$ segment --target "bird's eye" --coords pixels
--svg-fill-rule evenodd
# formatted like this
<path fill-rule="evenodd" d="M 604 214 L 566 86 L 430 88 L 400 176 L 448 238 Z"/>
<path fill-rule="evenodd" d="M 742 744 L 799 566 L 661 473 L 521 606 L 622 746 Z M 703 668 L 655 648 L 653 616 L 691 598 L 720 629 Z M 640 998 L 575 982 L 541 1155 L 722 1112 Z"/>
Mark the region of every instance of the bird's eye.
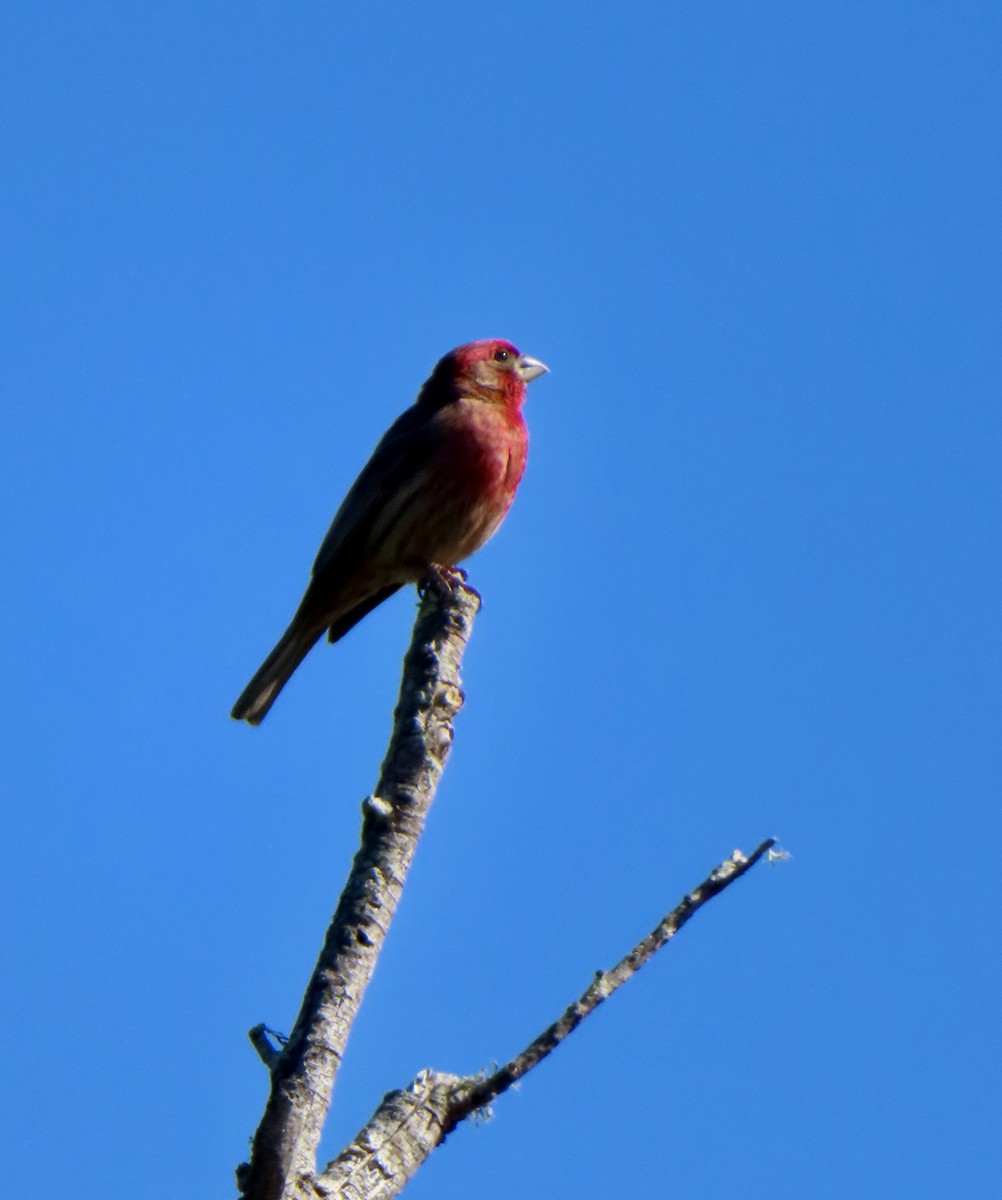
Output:
<path fill-rule="evenodd" d="M 510 356 L 509 351 L 500 348 L 493 356 L 494 360 L 502 363 L 508 361 Z"/>

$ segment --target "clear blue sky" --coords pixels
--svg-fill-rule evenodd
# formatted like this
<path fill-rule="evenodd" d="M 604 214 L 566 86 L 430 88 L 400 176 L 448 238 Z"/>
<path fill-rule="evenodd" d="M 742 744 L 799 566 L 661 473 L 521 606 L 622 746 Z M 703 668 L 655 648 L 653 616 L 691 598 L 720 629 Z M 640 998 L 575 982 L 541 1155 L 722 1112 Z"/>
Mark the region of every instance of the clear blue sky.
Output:
<path fill-rule="evenodd" d="M 328 519 L 379 436 L 446 349 L 477 336 L 506 336 L 553 368 L 530 392 L 530 467 L 509 522 L 469 568 L 485 602 L 466 663 L 467 710 L 397 921 L 355 1030 L 329 1124 L 331 1152 L 422 1067 L 472 1072 L 514 1053 L 730 851 L 778 834 L 793 860 L 755 873 L 722 898 L 481 1125 L 459 1130 L 409 1190 L 415 1199 L 698 1195 L 729 1187 L 770 1200 L 991 1194 L 1002 1170 L 999 1103 L 1000 594 L 1001 9 L 997 3 L 570 4 L 366 3 L 14 3 L 0 15 L 2 306 L 5 813 L 2 1152 L 7 1177 L 61 1180 L 82 1200 L 140 1187 L 145 1200 L 224 1198 L 261 1112 L 267 1080 L 244 1034 L 257 1021 L 288 1029 L 357 838 L 359 801 L 375 783 L 414 609 L 402 593 L 335 648 L 314 653 L 259 731 L 230 722 L 227 710 L 292 613 Z"/>

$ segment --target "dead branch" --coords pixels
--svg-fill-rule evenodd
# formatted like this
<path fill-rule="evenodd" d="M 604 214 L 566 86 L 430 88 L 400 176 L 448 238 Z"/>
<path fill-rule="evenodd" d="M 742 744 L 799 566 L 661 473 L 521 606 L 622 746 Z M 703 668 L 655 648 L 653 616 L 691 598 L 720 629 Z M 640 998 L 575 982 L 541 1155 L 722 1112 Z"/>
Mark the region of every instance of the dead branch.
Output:
<path fill-rule="evenodd" d="M 611 970 L 599 972 L 584 993 L 553 1024 L 509 1062 L 489 1075 L 458 1077 L 430 1071 L 422 1072 L 406 1090 L 388 1093 L 369 1123 L 315 1181 L 316 1193 L 337 1200 L 386 1200 L 397 1195 L 430 1154 L 462 1120 L 485 1108 L 544 1059 L 590 1014 L 669 942 L 698 909 L 737 880 L 774 848 L 775 839 L 767 839 L 748 857 L 736 850 L 675 908 Z"/>
<path fill-rule="evenodd" d="M 668 943 L 697 910 L 749 870 L 765 854 L 773 855 L 774 839 L 763 842 L 749 858 L 736 851 L 676 907 L 611 970 L 599 972 L 584 993 L 532 1043 L 495 1072 L 461 1077 L 425 1070 L 406 1089 L 388 1093 L 365 1129 L 317 1176 L 316 1153 L 348 1036 L 390 925 L 452 742 L 452 723 L 463 702 L 458 670 L 479 604 L 479 596 L 455 578 L 425 589 L 407 656 L 391 737 L 374 794 L 364 801 L 361 843 L 305 993 L 299 1016 L 287 1040 L 260 1024 L 248 1035 L 270 1075 L 270 1095 L 253 1141 L 251 1159 L 237 1169 L 237 1183 L 246 1200 L 316 1200 L 319 1196 L 350 1200 L 387 1200 L 398 1193 L 431 1153 L 461 1121 L 484 1109 L 550 1054 L 581 1022 Z"/>
<path fill-rule="evenodd" d="M 361 842 L 288 1041 L 280 1050 L 271 1044 L 263 1025 L 251 1030 L 251 1040 L 270 1073 L 270 1094 L 263 1118 L 254 1136 L 250 1161 L 237 1169 L 237 1183 L 246 1200 L 286 1200 L 316 1194 L 313 1187 L 317 1149 L 346 1042 L 388 930 L 452 741 L 452 721 L 464 702 L 458 670 L 479 604 L 477 593 L 457 582 L 456 586 L 425 589 L 406 659 L 392 734 L 375 793 L 364 802 Z"/>

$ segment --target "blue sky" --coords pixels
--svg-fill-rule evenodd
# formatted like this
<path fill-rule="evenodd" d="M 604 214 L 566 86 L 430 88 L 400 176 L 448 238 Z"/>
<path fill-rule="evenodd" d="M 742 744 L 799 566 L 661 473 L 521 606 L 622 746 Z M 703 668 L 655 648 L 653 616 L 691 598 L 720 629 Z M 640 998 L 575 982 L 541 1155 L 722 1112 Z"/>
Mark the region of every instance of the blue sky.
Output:
<path fill-rule="evenodd" d="M 266 1078 L 244 1034 L 257 1021 L 288 1029 L 357 838 L 359 802 L 376 780 L 413 613 L 413 593 L 400 594 L 336 647 L 314 652 L 258 731 L 228 721 L 227 710 L 291 615 L 330 517 L 373 445 L 446 349 L 474 337 L 507 336 L 553 369 L 529 394 L 530 467 L 509 521 L 469 568 L 484 601 L 464 670 L 469 703 L 399 914 L 351 1041 L 328 1127 L 330 1153 L 422 1067 L 471 1073 L 517 1051 L 730 851 L 776 834 L 794 858 L 739 882 L 479 1126 L 457 1131 L 406 1193 L 417 1198 L 698 1194 L 738 1179 L 749 1198 L 945 1196 L 994 1190 L 1000 1162 L 998 903 L 1000 760 L 1000 142 L 1002 10 L 992 3 L 796 3 L 602 6 L 363 3 L 13 4 L 0 16 L 4 554 L 6 580 L 3 929 L 7 1086 L 0 1101 L 3 1157 L 20 1176 L 57 1173 L 85 1200 L 142 1177 L 144 1197 L 225 1197 L 265 1100 Z"/>

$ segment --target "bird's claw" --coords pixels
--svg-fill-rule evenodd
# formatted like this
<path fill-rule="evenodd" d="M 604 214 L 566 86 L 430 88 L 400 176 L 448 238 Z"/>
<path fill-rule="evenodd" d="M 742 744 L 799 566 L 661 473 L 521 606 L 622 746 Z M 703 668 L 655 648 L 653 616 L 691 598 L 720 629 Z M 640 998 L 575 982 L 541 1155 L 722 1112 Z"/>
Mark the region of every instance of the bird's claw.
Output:
<path fill-rule="evenodd" d="M 446 599 L 462 586 L 466 586 L 467 572 L 461 567 L 454 565 L 447 565 L 431 564 L 419 585 L 418 592 L 422 595 L 431 590 L 442 599 Z"/>

